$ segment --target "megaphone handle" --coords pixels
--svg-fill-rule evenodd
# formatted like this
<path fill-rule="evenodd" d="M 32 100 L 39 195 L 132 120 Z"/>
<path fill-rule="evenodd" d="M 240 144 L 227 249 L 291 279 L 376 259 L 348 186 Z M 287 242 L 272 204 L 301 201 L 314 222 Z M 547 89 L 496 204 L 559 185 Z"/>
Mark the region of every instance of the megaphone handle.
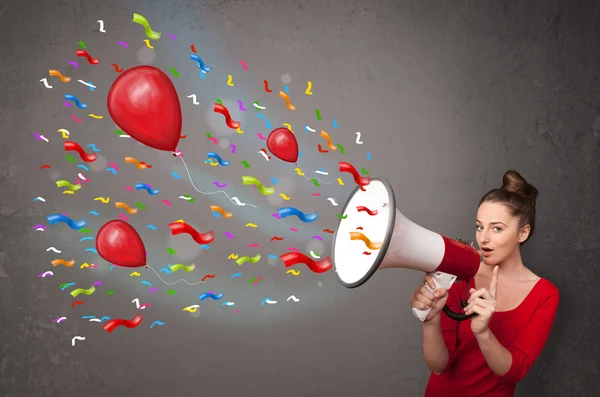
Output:
<path fill-rule="evenodd" d="M 433 293 L 434 290 L 438 288 L 446 288 L 448 291 L 456 279 L 456 276 L 441 272 L 432 272 L 428 273 L 433 279 L 435 286 L 436 287 L 432 289 L 426 282 L 425 287 Z M 419 320 L 423 322 L 425 320 L 431 309 L 429 308 L 423 310 L 412 308 L 413 313 Z"/>

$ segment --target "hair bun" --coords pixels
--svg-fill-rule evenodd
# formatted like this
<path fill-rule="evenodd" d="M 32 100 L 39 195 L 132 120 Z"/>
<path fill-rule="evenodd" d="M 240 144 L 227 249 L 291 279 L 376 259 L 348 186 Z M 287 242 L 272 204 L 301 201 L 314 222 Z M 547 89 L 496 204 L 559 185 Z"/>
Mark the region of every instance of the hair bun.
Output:
<path fill-rule="evenodd" d="M 526 181 L 517 171 L 513 170 L 508 170 L 503 177 L 503 184 L 500 189 L 517 194 L 531 201 L 532 205 L 535 206 L 537 197 L 539 193 L 537 189 L 531 184 Z"/>

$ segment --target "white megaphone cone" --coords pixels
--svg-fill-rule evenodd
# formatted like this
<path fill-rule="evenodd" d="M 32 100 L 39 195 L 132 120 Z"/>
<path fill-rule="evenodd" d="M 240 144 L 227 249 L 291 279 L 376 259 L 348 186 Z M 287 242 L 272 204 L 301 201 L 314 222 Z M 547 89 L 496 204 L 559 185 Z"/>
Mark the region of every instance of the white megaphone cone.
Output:
<path fill-rule="evenodd" d="M 347 288 L 355 288 L 366 282 L 380 266 L 418 270 L 429 273 L 435 281 L 435 288 L 449 289 L 457 278 L 467 280 L 475 277 L 480 265 L 480 254 L 474 247 L 431 231 L 409 220 L 397 210 L 393 191 L 390 185 L 385 179 L 371 178 L 370 183 L 364 187 L 364 192 L 358 186 L 352 193 L 343 207 L 342 218 L 334 236 L 332 259 L 339 282 Z M 413 313 L 423 322 L 431 309 L 421 310 L 413 308 Z M 454 313 L 446 307 L 443 312 L 455 319 L 462 320 L 468 318 L 464 314 Z"/>

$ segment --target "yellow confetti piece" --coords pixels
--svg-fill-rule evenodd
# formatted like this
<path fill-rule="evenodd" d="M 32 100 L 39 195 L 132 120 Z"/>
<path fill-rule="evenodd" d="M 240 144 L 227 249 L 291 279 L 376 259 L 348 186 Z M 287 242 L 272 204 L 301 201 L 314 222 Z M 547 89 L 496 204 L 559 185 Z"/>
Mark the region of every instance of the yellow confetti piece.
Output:
<path fill-rule="evenodd" d="M 247 227 L 251 227 L 256 228 L 257 226 L 257 225 L 252 223 L 248 223 L 244 226 Z"/>
<path fill-rule="evenodd" d="M 300 168 L 295 168 L 294 170 L 296 171 L 299 176 L 304 176 L 304 174 L 301 170 Z"/>
<path fill-rule="evenodd" d="M 193 305 L 186 307 L 181 311 L 187 311 L 191 313 L 195 313 L 200 306 L 198 305 Z"/>
<path fill-rule="evenodd" d="M 102 119 L 103 117 L 104 116 L 99 116 L 92 113 L 93 114 L 88 114 L 88 116 L 96 119 Z"/>
<path fill-rule="evenodd" d="M 70 190 L 65 190 L 67 191 L 63 191 L 62 194 L 72 194 L 70 195 L 74 194 L 74 191 Z"/>
<path fill-rule="evenodd" d="M 294 134 L 295 134 L 293 130 L 291 125 L 288 123 L 283 123 L 285 124 L 281 124 L 284 126 Z"/>
<path fill-rule="evenodd" d="M 236 254 L 233 253 L 229 255 L 228 258 L 229 259 L 238 259 L 239 256 Z"/>
<path fill-rule="evenodd" d="M 305 92 L 306 95 L 313 95 L 312 90 L 311 92 L 312 88 L 312 83 L 313 82 L 309 81 L 307 83 L 307 88 Z"/>
<path fill-rule="evenodd" d="M 150 40 L 149 39 L 145 39 L 144 41 L 146 44 L 148 48 L 153 49 L 154 47 L 150 44 Z"/>
<path fill-rule="evenodd" d="M 300 271 L 296 271 L 296 270 L 291 269 L 287 271 L 286 274 L 289 273 L 290 273 L 295 276 L 298 276 L 300 273 Z"/>
<path fill-rule="evenodd" d="M 237 133 L 239 134 L 243 134 L 244 132 L 244 130 L 241 130 L 239 126 L 236 130 Z"/>
<path fill-rule="evenodd" d="M 283 199 L 287 201 L 290 200 L 290 196 L 289 198 L 286 194 L 282 193 L 280 195 Z"/>
<path fill-rule="evenodd" d="M 110 197 L 103 197 L 99 196 L 99 197 L 94 198 L 94 201 L 100 201 L 105 204 L 110 202 Z"/>
<path fill-rule="evenodd" d="M 337 178 L 338 183 L 342 186 L 344 186 L 344 183 L 342 179 L 341 178 Z"/>
<path fill-rule="evenodd" d="M 178 219 L 180 220 L 174 221 L 177 223 L 185 223 L 183 219 Z"/>
<path fill-rule="evenodd" d="M 87 268 L 91 266 L 87 263 L 83 263 L 80 267 L 80 269 Z"/>
<path fill-rule="evenodd" d="M 233 88 L 234 84 L 232 81 L 232 75 L 228 75 L 228 79 L 227 84 L 228 86 L 232 86 Z"/>
<path fill-rule="evenodd" d="M 140 276 L 140 273 L 136 272 L 134 272 L 129 275 L 130 277 L 133 276 Z"/>
<path fill-rule="evenodd" d="M 58 130 L 57 131 L 57 132 L 61 132 L 63 140 L 64 139 L 65 139 L 69 138 L 70 132 L 68 130 L 64 129 L 60 129 Z"/>

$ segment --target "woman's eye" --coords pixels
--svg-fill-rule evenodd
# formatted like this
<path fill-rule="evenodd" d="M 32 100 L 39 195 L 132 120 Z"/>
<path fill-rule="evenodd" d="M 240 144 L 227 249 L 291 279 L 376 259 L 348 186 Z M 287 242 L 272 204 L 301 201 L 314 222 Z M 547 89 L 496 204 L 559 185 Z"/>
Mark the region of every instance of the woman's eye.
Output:
<path fill-rule="evenodd" d="M 501 231 L 503 230 L 499 227 L 497 227 L 493 228 L 498 230 L 496 231 Z"/>

